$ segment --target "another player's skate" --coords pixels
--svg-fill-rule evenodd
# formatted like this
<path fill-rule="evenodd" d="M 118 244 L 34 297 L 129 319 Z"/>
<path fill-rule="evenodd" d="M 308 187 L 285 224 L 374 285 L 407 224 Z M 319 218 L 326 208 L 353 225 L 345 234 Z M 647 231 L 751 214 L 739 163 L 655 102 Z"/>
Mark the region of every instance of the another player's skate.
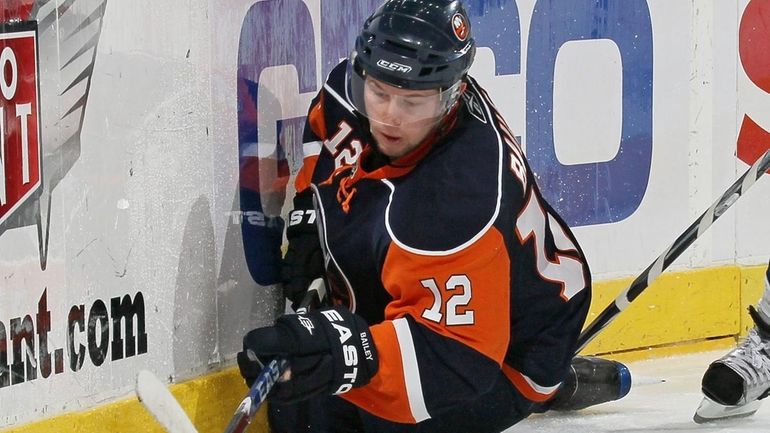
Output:
<path fill-rule="evenodd" d="M 703 377 L 702 389 L 705 396 L 694 416 L 694 421 L 700 423 L 738 417 L 749 416 L 756 412 L 760 405 L 760 400 L 770 395 L 770 327 L 753 307 L 749 307 L 749 311 L 756 325 L 749 333 L 747 337 L 738 347 L 710 365 Z"/>
<path fill-rule="evenodd" d="M 566 411 L 582 409 L 599 404 L 620 399 L 628 393 L 631 387 L 631 375 L 627 367 L 619 362 L 593 357 L 576 356 L 572 361 L 568 376 L 554 398 L 547 407 L 548 410 Z"/>

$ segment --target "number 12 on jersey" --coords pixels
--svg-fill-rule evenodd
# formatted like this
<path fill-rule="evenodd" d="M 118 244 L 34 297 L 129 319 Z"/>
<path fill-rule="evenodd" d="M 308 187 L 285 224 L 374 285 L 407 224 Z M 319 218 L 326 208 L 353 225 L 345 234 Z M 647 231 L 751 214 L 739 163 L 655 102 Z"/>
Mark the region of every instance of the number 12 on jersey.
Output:
<path fill-rule="evenodd" d="M 453 292 L 447 301 L 445 310 L 446 314 L 445 322 L 447 326 L 472 325 L 475 323 L 475 315 L 473 310 L 467 309 L 458 313 L 458 307 L 465 307 L 470 303 L 472 295 L 472 288 L 470 279 L 465 275 L 452 275 L 446 282 L 444 286 L 446 291 Z M 430 278 L 419 281 L 421 284 L 432 293 L 434 300 L 432 307 L 424 310 L 421 317 L 439 324 L 445 316 L 442 313 L 443 297 L 435 279 Z"/>

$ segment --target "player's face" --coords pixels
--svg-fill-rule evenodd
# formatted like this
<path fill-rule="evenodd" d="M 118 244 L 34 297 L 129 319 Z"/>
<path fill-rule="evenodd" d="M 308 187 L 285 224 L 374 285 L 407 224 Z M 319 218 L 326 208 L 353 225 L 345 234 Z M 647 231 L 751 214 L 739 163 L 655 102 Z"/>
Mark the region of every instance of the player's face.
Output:
<path fill-rule="evenodd" d="M 366 77 L 364 84 L 364 100 L 367 116 L 370 121 L 370 128 L 379 150 L 391 159 L 395 159 L 405 155 L 417 147 L 434 128 L 443 112 L 440 93 L 438 89 L 421 90 L 409 90 L 395 87 L 370 77 Z"/>

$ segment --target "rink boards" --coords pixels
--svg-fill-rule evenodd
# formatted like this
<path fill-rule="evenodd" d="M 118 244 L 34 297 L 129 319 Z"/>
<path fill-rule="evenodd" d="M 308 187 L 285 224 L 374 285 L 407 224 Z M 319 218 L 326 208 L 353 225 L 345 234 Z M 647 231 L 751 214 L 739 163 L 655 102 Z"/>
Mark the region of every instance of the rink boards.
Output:
<path fill-rule="evenodd" d="M 285 215 L 293 193 L 291 183 L 304 154 L 301 132 L 307 107 L 330 69 L 349 52 L 352 36 L 378 0 L 194 0 L 144 1 L 78 0 L 63 2 L 21 0 L 4 3 L 0 40 L 2 139 L 0 198 L 0 431 L 148 431 L 152 423 L 131 398 L 136 372 L 148 367 L 173 385 L 201 431 L 220 432 L 245 390 L 232 365 L 244 331 L 270 323 L 282 309 L 276 269 Z M 764 17 L 770 15 L 766 1 L 619 0 L 605 1 L 468 0 L 479 51 L 472 73 L 488 91 L 522 144 L 544 194 L 571 225 L 588 258 L 596 284 L 591 317 L 603 308 L 731 184 L 770 143 L 770 36 Z M 750 324 L 744 310 L 761 294 L 763 270 L 770 255 L 770 180 L 764 178 L 737 203 L 588 348 L 588 352 L 630 359 L 729 345 Z"/>
<path fill-rule="evenodd" d="M 742 268 L 731 266 L 704 270 L 665 274 L 585 350 L 582 354 L 598 354 L 627 362 L 732 347 L 738 333 L 743 334 L 752 325 L 745 308 L 759 298 L 764 283 L 765 267 L 759 266 Z M 208 374 L 170 387 L 172 391 L 199 431 L 221 432 L 246 390 L 236 368 L 227 368 L 219 372 Z M 164 433 L 135 398 L 131 396 L 90 410 L 60 416 L 7 429 L 2 433 L 47 433 L 53 431 L 103 432 L 133 432 Z M 631 281 L 625 279 L 597 283 L 590 316 L 594 315 Z M 250 432 L 266 432 L 265 417 L 261 415 L 257 417 Z M 650 348 L 650 341 L 657 342 Z"/>

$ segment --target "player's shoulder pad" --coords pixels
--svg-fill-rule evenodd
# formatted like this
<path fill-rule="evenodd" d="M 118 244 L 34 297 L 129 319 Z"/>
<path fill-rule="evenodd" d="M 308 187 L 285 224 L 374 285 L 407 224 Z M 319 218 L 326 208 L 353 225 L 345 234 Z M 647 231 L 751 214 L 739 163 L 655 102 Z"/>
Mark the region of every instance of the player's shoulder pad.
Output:
<path fill-rule="evenodd" d="M 347 79 L 348 59 L 344 59 L 331 70 L 326 79 L 325 83 L 325 87 L 328 86 L 332 87 L 335 91 L 342 92 L 343 96 L 345 93 L 345 88 Z"/>
<path fill-rule="evenodd" d="M 348 114 L 354 114 L 353 105 L 350 100 L 348 88 L 348 60 L 344 59 L 336 66 L 332 70 L 329 74 L 323 86 L 323 90 L 327 95 L 326 99 L 327 103 L 332 103 L 339 107 Z"/>

